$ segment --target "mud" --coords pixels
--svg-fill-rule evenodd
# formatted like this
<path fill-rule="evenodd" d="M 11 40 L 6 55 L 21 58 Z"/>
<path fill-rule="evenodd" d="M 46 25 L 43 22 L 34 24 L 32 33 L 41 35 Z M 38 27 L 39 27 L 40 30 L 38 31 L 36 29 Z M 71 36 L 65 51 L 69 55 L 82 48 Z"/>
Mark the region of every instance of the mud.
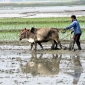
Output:
<path fill-rule="evenodd" d="M 81 51 L 77 50 L 73 51 L 63 50 L 50 50 L 50 45 L 44 45 L 44 50 L 41 50 L 39 46 L 38 45 L 38 50 L 36 52 L 33 50 L 31 51 L 29 50 L 30 46 L 26 46 L 8 45 L 0 45 L 0 85 L 85 85 L 85 46 L 83 43 L 82 45 L 82 49 Z M 67 47 L 68 47 L 67 43 L 66 45 L 63 45 Z M 76 49 L 77 49 L 76 45 L 75 48 Z"/>

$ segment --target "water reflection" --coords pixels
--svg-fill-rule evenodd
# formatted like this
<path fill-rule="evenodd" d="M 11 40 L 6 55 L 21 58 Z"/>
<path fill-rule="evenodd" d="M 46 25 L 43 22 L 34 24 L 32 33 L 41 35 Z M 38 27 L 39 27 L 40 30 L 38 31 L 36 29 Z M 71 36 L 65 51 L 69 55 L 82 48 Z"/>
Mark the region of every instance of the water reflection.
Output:
<path fill-rule="evenodd" d="M 71 56 L 72 60 L 73 68 L 73 73 L 67 73 L 73 77 L 73 83 L 74 85 L 78 83 L 79 80 L 83 69 L 82 70 L 82 66 L 80 60 L 80 56 Z"/>
<path fill-rule="evenodd" d="M 31 57 L 29 61 L 28 61 L 24 66 L 21 62 L 20 67 L 23 73 L 27 74 L 28 73 L 32 74 L 32 76 L 41 75 L 45 76 L 56 75 L 61 76 L 61 79 L 64 77 L 58 73 L 60 73 L 70 75 L 70 76 L 72 80 L 73 85 L 77 85 L 81 76 L 83 69 L 80 59 L 80 56 L 73 56 L 67 55 L 69 56 L 64 56 L 64 54 L 59 55 L 61 54 L 33 54 L 35 53 L 31 54 Z M 69 77 L 65 75 L 64 79 L 65 78 Z M 71 79 L 66 79 L 69 80 Z"/>
<path fill-rule="evenodd" d="M 60 61 L 62 56 L 57 54 L 48 54 L 50 55 L 42 54 L 33 54 L 30 56 L 32 56 L 29 62 L 25 63 L 27 64 L 25 65 L 20 64 L 20 67 L 23 73 L 30 73 L 34 76 L 39 75 L 57 75 L 59 72 L 59 67 Z M 51 56 L 53 57 L 50 57 Z"/>

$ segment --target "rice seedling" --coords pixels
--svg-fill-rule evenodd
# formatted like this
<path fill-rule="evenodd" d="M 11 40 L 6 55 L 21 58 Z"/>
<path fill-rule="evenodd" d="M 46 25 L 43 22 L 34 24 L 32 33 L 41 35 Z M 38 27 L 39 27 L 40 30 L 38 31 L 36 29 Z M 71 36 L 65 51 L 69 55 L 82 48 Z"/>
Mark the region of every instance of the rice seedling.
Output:
<path fill-rule="evenodd" d="M 19 35 L 18 37 L 18 35 L 20 31 L 21 30 L 25 28 L 30 29 L 32 28 L 30 27 L 41 28 L 49 28 L 54 27 L 58 29 L 62 29 L 66 27 L 71 24 L 70 18 L 66 18 L 64 17 L 62 18 L 6 18 L 0 19 L 0 41 L 4 41 L 9 40 L 10 41 L 14 40 L 18 40 Z M 84 21 L 85 17 L 78 17 L 79 23 L 80 21 L 81 28 L 85 28 L 85 22 Z M 65 34 L 59 33 L 60 37 L 60 39 L 61 39 L 70 33 L 69 32 L 68 30 Z M 84 34 L 85 36 L 85 32 L 83 29 L 83 33 L 81 37 L 82 40 L 85 40 Z M 68 36 L 64 39 L 70 40 L 70 37 Z"/>

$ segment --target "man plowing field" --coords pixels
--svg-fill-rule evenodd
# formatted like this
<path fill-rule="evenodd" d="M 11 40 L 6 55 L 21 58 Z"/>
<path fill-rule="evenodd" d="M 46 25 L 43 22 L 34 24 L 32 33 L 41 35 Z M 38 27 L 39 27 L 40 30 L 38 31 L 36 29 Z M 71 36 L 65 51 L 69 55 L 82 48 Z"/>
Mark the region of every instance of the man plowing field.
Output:
<path fill-rule="evenodd" d="M 71 17 L 72 21 L 71 25 L 65 28 L 64 30 L 67 30 L 73 28 L 73 31 L 71 33 L 75 32 L 74 33 L 73 40 L 70 44 L 69 46 L 69 50 L 75 49 L 74 48 L 74 44 L 76 43 L 78 47 L 78 50 L 81 50 L 80 40 L 81 32 L 82 34 L 79 22 L 77 20 L 75 15 L 72 15 Z"/>

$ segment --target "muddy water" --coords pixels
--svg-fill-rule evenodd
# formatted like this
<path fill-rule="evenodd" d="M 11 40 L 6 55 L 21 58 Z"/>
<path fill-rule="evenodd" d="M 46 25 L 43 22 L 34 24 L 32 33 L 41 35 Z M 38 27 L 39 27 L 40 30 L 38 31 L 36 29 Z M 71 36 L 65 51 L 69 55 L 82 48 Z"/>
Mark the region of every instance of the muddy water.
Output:
<path fill-rule="evenodd" d="M 73 14 L 77 15 L 78 16 L 85 16 L 85 6 L 84 5 L 78 6 L 51 6 L 37 7 L 22 7 L 24 6 L 20 7 L 15 7 L 11 5 L 11 6 L 6 7 L 8 6 L 4 7 L 6 6 L 2 7 L 4 6 L 0 7 L 0 18 L 4 18 L 2 17 L 7 18 L 12 18 L 16 17 L 14 18 L 18 17 L 22 18 L 20 17 L 25 18 L 38 18 L 42 17 L 40 18 L 45 17 L 69 17 Z"/>
<path fill-rule="evenodd" d="M 62 50 L 38 50 L 37 52 L 29 50 L 29 46 L 10 46 L 2 45 L 4 46 L 0 46 L 0 85 L 85 85 L 85 50 L 80 51 L 76 50 L 74 53 L 74 51 Z"/>

